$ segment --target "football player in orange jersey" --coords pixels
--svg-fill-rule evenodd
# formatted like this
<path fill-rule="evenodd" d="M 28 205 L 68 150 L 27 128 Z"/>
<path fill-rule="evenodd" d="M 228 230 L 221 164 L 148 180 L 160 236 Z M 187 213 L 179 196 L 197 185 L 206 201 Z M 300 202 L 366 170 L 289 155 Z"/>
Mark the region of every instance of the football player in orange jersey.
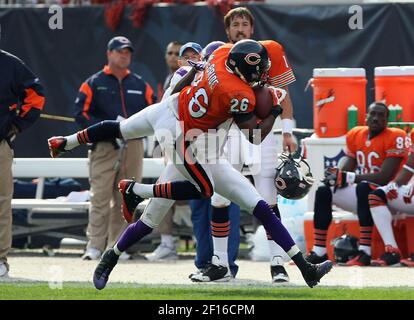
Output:
<path fill-rule="evenodd" d="M 240 240 L 239 226 L 240 222 L 240 210 L 232 205 L 229 200 L 215 193 L 210 201 L 204 199 L 190 201 L 195 236 L 198 241 L 195 263 L 199 271 L 190 275 L 191 281 L 224 281 L 229 280 L 230 273 L 220 279 L 215 275 L 223 273 L 222 269 L 229 268 L 234 278 L 238 269 L 235 261 L 237 257 Z M 281 216 L 277 204 L 277 193 L 274 183 L 276 167 L 279 150 L 278 142 L 274 134 L 268 134 L 259 146 L 250 146 L 235 124 L 229 131 L 226 147 L 227 158 L 236 170 L 241 171 L 244 164 L 252 162 L 249 168 L 253 178 L 255 187 L 259 193 L 270 206 L 280 220 Z M 275 41 L 267 40 L 259 42 L 266 47 L 271 63 L 267 84 L 275 87 L 279 87 L 285 90 L 287 94 L 282 104 L 292 109 L 289 93 L 288 86 L 295 81 L 295 77 L 286 57 L 283 46 Z M 235 43 L 242 39 L 248 39 L 252 37 L 254 30 L 254 18 L 250 10 L 245 7 L 239 7 L 229 11 L 224 18 L 224 23 L 229 43 Z M 270 251 L 270 270 L 272 282 L 277 283 L 289 282 L 289 277 L 284 267 L 283 250 L 272 240 L 271 235 L 267 233 L 268 244 Z M 247 149 L 259 159 L 254 161 L 245 155 Z M 212 235 L 213 251 L 211 254 L 211 241 L 205 239 L 210 232 Z M 297 146 L 292 144 L 290 148 L 291 153 L 295 151 Z M 211 222 L 207 219 L 211 211 Z M 232 45 L 227 45 L 229 51 Z M 209 260 L 213 263 L 206 264 Z"/>
<path fill-rule="evenodd" d="M 401 264 L 410 267 L 414 267 L 414 253 L 411 253 L 411 257 L 401 260 L 401 254 L 394 236 L 392 226 L 392 214 L 396 214 L 397 212 L 414 215 L 413 188 L 412 178 L 414 173 L 414 146 L 412 142 L 414 138 L 414 128 L 411 132 L 411 144 L 407 161 L 399 172 L 396 178 L 385 186 L 375 189 L 369 196 L 369 203 L 372 216 L 375 224 L 385 244 L 385 253 L 379 259 L 372 261 L 372 265 L 383 266 L 389 266 Z"/>
<path fill-rule="evenodd" d="M 397 128 L 387 128 L 387 124 L 389 112 L 386 104 L 375 102 L 369 106 L 367 116 L 367 126 L 361 126 L 351 129 L 346 136 L 346 156 L 340 160 L 339 168 L 328 168 L 325 172 L 325 184 L 318 188 L 315 195 L 314 220 L 314 247 L 307 257 L 308 262 L 318 263 L 327 259 L 326 240 L 328 228 L 332 220 L 332 204 L 358 215 L 360 227 L 360 238 L 359 251 L 355 258 L 348 260 L 347 265 L 368 266 L 371 262 L 371 237 L 373 222 L 368 203 L 368 195 L 374 186 L 384 186 L 396 175 L 407 156 L 407 143 L 409 143 L 405 131 Z"/>
<path fill-rule="evenodd" d="M 291 120 L 291 110 L 281 108 L 280 104 L 285 96 L 282 90 L 271 88 L 274 99 L 274 104 L 268 117 L 258 124 L 254 112 L 255 98 L 252 87 L 263 83 L 268 77 L 269 61 L 267 51 L 260 43 L 252 40 L 242 40 L 235 44 L 227 54 L 220 54 L 220 47 L 215 53 L 215 57 L 210 60 L 198 85 L 184 88 L 179 94 L 174 94 L 163 102 L 154 105 L 121 122 L 105 121 L 67 137 L 53 137 L 48 140 L 51 155 L 56 156 L 81 144 L 117 137 L 132 139 L 152 134 L 164 145 L 166 152 L 174 162 L 168 167 L 162 180 L 150 185 L 138 183 L 132 180 L 123 180 L 118 184 L 123 200 L 123 214 L 129 220 L 142 199 L 156 197 L 177 200 L 197 199 L 211 196 L 216 191 L 259 219 L 272 237 L 295 262 L 308 286 L 312 287 L 318 284 L 321 278 L 332 269 L 332 261 L 327 261 L 316 265 L 305 261 L 299 249 L 286 229 L 257 191 L 241 173 L 233 169 L 227 160 L 220 158 L 220 146 L 214 143 L 203 143 L 211 139 L 215 142 L 221 133 L 226 133 L 233 120 L 252 142 L 260 143 L 270 131 L 277 116 L 283 111 L 282 119 Z M 139 220 L 129 225 L 113 248 L 106 251 L 94 272 L 93 281 L 96 289 L 103 289 L 122 252 L 151 232 L 158 221 L 157 212 L 149 214 L 144 213 Z M 285 133 L 284 142 L 288 147 L 294 142 L 290 134 Z"/>

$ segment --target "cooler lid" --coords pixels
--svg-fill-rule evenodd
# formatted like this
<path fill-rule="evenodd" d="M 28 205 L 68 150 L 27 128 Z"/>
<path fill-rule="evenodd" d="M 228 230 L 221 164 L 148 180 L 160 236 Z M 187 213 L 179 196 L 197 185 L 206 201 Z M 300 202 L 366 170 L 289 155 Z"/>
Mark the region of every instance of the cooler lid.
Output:
<path fill-rule="evenodd" d="M 313 69 L 313 77 L 365 77 L 366 73 L 364 68 L 317 68 Z"/>
<path fill-rule="evenodd" d="M 376 67 L 374 73 L 375 76 L 397 76 L 406 75 L 413 76 L 414 74 L 414 66 L 387 66 L 385 67 Z"/>

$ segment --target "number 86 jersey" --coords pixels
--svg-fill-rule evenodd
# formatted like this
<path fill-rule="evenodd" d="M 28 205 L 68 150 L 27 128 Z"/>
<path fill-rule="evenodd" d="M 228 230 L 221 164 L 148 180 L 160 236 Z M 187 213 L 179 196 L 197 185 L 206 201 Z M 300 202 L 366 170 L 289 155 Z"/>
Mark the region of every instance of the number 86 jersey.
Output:
<path fill-rule="evenodd" d="M 210 129 L 214 129 L 231 118 L 235 115 L 253 112 L 255 104 L 255 96 L 252 89 L 248 84 L 226 69 L 225 63 L 232 45 L 223 45 L 213 53 L 201 77 L 198 81 L 194 82 L 192 86 L 183 88 L 179 95 L 179 105 L 178 110 L 179 116 L 179 120 L 183 122 L 185 132 L 192 129 L 198 129 L 206 133 Z"/>
<path fill-rule="evenodd" d="M 380 134 L 369 140 L 369 130 L 367 126 L 360 126 L 352 129 L 347 133 L 346 140 L 347 147 L 345 154 L 357 160 L 357 168 L 361 174 L 374 173 L 379 171 L 385 159 L 389 157 L 399 157 L 403 159 L 401 166 L 405 163 L 410 145 L 410 140 L 405 131 L 398 128 L 385 128 Z"/>

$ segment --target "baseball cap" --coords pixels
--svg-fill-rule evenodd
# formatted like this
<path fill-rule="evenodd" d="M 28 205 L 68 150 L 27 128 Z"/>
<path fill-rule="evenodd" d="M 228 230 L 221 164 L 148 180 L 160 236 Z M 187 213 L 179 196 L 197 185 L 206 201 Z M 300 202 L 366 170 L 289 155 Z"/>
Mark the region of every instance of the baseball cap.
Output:
<path fill-rule="evenodd" d="M 132 51 L 134 51 L 133 45 L 129 39 L 123 36 L 119 36 L 112 38 L 108 43 L 108 47 L 107 45 L 108 50 L 119 50 L 124 48 L 128 48 Z"/>
<path fill-rule="evenodd" d="M 187 42 L 189 43 L 185 43 L 180 49 L 179 54 L 180 57 L 184 55 L 183 54 L 185 50 L 190 48 L 194 50 L 199 54 L 201 53 L 202 49 L 201 45 L 197 44 L 199 43 L 191 42 Z"/>

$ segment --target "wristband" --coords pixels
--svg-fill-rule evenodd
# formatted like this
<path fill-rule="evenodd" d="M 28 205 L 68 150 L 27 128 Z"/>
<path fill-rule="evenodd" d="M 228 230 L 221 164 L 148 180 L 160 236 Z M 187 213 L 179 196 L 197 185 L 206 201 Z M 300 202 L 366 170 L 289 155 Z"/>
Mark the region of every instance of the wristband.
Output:
<path fill-rule="evenodd" d="M 346 182 L 349 184 L 353 184 L 355 182 L 356 174 L 353 172 L 347 172 L 346 175 Z"/>
<path fill-rule="evenodd" d="M 284 133 L 288 133 L 292 134 L 293 126 L 293 120 L 291 119 L 282 119 L 282 134 Z"/>

